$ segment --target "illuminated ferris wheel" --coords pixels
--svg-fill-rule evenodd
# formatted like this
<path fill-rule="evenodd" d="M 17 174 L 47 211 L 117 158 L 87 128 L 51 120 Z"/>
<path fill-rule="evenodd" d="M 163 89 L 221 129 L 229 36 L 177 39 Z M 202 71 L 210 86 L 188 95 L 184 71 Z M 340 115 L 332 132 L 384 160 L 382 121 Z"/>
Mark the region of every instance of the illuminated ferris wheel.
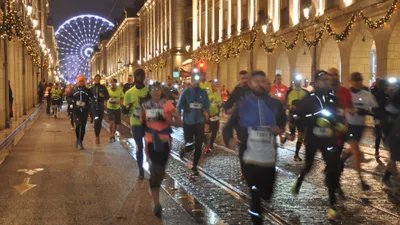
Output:
<path fill-rule="evenodd" d="M 104 18 L 93 15 L 81 15 L 71 18 L 62 24 L 55 33 L 58 46 L 60 68 L 59 69 L 61 74 L 66 80 L 71 82 L 74 81 L 77 75 L 82 74 L 89 78 L 90 74 L 90 58 L 94 50 L 94 48 L 99 42 L 99 35 L 104 32 L 114 29 L 114 24 Z"/>

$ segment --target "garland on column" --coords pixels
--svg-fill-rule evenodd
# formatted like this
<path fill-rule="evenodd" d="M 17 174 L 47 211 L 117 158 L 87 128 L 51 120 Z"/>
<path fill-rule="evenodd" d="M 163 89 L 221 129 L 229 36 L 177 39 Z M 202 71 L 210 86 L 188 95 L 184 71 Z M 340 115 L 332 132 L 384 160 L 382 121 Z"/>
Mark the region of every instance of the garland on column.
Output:
<path fill-rule="evenodd" d="M 5 0 L 5 11 L 3 15 L 2 20 L 0 24 L 0 38 L 4 39 L 5 38 L 6 38 L 10 41 L 14 39 L 19 39 L 23 38 L 24 30 L 24 26 L 22 20 L 14 6 L 14 3 L 9 0 Z"/>
<path fill-rule="evenodd" d="M 390 20 L 392 15 L 397 11 L 397 7 L 399 0 L 393 0 L 393 1 L 385 16 L 382 17 L 375 21 L 374 21 L 362 11 L 352 15 L 344 30 L 339 33 L 335 32 L 330 22 L 329 18 L 324 22 L 322 27 L 317 32 L 315 40 L 309 40 L 304 29 L 300 29 L 296 31 L 296 35 L 293 41 L 290 44 L 282 35 L 276 39 L 270 37 L 268 43 L 262 39 L 260 45 L 267 54 L 272 54 L 280 43 L 283 45 L 287 51 L 293 50 L 297 45 L 301 35 L 303 44 L 309 48 L 318 46 L 320 44 L 325 32 L 337 42 L 345 41 L 350 35 L 353 27 L 358 18 L 363 19 L 364 24 L 371 29 L 377 29 L 381 28 Z M 242 37 L 234 38 L 230 40 L 228 45 L 223 44 L 218 46 L 217 44 L 199 49 L 193 53 L 192 57 L 196 60 L 203 60 L 211 62 L 219 63 L 221 58 L 228 59 L 232 57 L 237 58 L 241 53 L 243 49 L 248 50 L 253 50 L 258 37 L 258 30 L 254 28 L 250 31 L 251 40 L 246 40 Z"/>

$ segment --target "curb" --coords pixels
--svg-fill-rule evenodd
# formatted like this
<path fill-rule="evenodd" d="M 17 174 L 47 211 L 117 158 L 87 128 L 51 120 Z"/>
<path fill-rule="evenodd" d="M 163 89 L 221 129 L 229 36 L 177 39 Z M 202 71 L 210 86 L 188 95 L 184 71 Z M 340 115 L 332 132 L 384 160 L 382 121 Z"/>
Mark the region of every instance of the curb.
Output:
<path fill-rule="evenodd" d="M 0 164 L 2 164 L 5 159 L 10 152 L 13 146 L 15 146 L 24 135 L 26 131 L 32 124 L 37 118 L 37 117 L 43 106 L 42 102 L 33 113 L 11 133 L 3 140 L 0 143 Z"/>

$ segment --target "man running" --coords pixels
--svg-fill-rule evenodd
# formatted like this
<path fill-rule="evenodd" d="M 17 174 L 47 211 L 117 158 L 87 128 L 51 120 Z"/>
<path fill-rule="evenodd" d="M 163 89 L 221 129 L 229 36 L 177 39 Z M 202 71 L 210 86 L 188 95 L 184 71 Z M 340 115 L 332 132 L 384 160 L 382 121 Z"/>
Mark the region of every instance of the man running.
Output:
<path fill-rule="evenodd" d="M 88 116 L 90 110 L 89 105 L 90 101 L 93 97 L 92 91 L 85 86 L 85 78 L 83 75 L 79 75 L 77 79 L 77 86 L 69 93 L 68 97 L 72 100 L 74 109 L 74 118 L 76 126 L 75 133 L 76 131 L 76 139 L 75 147 L 83 150 L 84 148 L 83 144 Z"/>
<path fill-rule="evenodd" d="M 234 104 L 239 102 L 239 101 L 245 94 L 249 89 L 248 84 L 248 72 L 244 70 L 243 70 L 239 72 L 239 76 L 238 77 L 239 83 L 234 89 L 230 95 L 228 99 L 224 105 L 225 112 L 226 114 L 230 114 L 232 113 Z"/>
<path fill-rule="evenodd" d="M 134 73 L 134 79 L 135 86 L 128 90 L 125 94 L 124 98 L 123 105 L 129 109 L 130 109 L 130 123 L 134 140 L 136 144 L 136 156 L 139 169 L 139 173 L 138 180 L 144 180 L 143 155 L 143 145 L 144 131 L 143 127 L 140 122 L 141 111 L 141 99 L 145 98 L 148 94 L 148 87 L 144 85 L 145 77 L 145 71 L 142 69 L 137 69 Z"/>
<path fill-rule="evenodd" d="M 116 141 L 115 134 L 121 122 L 121 112 L 120 107 L 123 102 L 124 95 L 123 90 L 123 88 L 117 86 L 118 81 L 114 77 L 111 81 L 111 86 L 107 90 L 109 94 L 110 97 L 107 102 L 107 109 L 108 117 L 110 121 L 109 127 L 110 131 L 110 142 L 114 142 Z"/>
<path fill-rule="evenodd" d="M 211 135 L 210 138 L 209 143 L 206 147 L 204 152 L 209 153 L 214 149 L 213 145 L 217 136 L 218 130 L 219 132 L 220 123 L 220 119 L 219 115 L 220 113 L 220 109 L 222 105 L 222 101 L 221 94 L 218 90 L 218 85 L 217 80 L 214 80 L 211 85 L 211 90 L 208 95 L 210 103 L 210 114 L 209 123 Z"/>
<path fill-rule="evenodd" d="M 176 89 L 173 85 L 173 81 L 171 77 L 169 77 L 168 76 L 167 81 L 166 85 L 163 88 L 163 93 L 166 99 L 170 101 L 175 107 L 176 105 L 178 97 L 179 99 L 179 94 L 177 88 Z"/>
<path fill-rule="evenodd" d="M 130 74 L 129 76 L 128 74 L 128 80 L 126 84 L 124 84 L 123 89 L 123 93 L 125 93 L 134 86 L 133 77 L 134 76 Z"/>
<path fill-rule="evenodd" d="M 276 169 L 275 169 L 277 154 L 276 135 L 280 134 L 284 128 L 286 121 L 286 116 L 282 105 L 277 99 L 270 97 L 268 93 L 271 85 L 264 72 L 260 71 L 255 71 L 251 76 L 249 82 L 250 91 L 246 93 L 244 97 L 237 105 L 223 131 L 224 140 L 227 146 L 234 148 L 239 144 L 241 150 L 244 154 L 243 159 L 244 163 L 243 168 L 243 172 L 248 185 L 251 196 L 251 202 L 249 212 L 254 225 L 263 225 L 261 199 L 268 201 L 271 197 L 273 192 L 276 175 Z M 233 135 L 233 128 L 238 127 L 238 142 Z"/>
<path fill-rule="evenodd" d="M 297 76 L 294 82 L 294 87 L 291 91 L 287 93 L 287 101 L 286 99 L 288 110 L 289 108 L 289 140 L 293 141 L 294 140 L 296 128 L 298 132 L 298 136 L 296 144 L 296 149 L 294 157 L 294 161 L 298 162 L 302 161 L 301 157 L 299 156 L 299 152 L 302 144 L 304 140 L 304 125 L 293 116 L 294 115 L 296 114 L 296 103 L 301 100 L 306 96 L 310 93 L 309 92 L 301 87 L 301 84 L 302 78 Z"/>
<path fill-rule="evenodd" d="M 62 92 L 59 88 L 59 86 L 57 82 L 53 87 L 50 92 L 52 101 L 52 113 L 54 114 L 54 118 L 57 118 L 58 116 L 58 114 L 60 102 L 62 102 Z"/>
<path fill-rule="evenodd" d="M 369 91 L 363 90 L 363 79 L 361 74 L 357 72 L 351 74 L 351 91 L 353 106 L 355 109 L 355 114 L 346 113 L 346 120 L 348 124 L 348 133 L 347 142 L 350 146 L 351 152 L 344 152 L 342 159 L 342 167 L 344 167 L 344 163 L 352 154 L 353 156 L 355 169 L 358 173 L 360 180 L 362 190 L 365 191 L 370 189 L 370 186 L 366 183 L 362 177 L 361 170 L 361 165 L 362 153 L 359 146 L 359 143 L 362 138 L 365 126 L 365 121 L 366 115 L 371 114 L 372 109 L 378 107 L 375 99 Z"/>
<path fill-rule="evenodd" d="M 185 148 L 180 149 L 180 157 L 183 158 L 186 151 L 193 150 L 193 141 L 195 150 L 192 169 L 192 174 L 197 177 L 198 173 L 197 168 L 199 162 L 202 150 L 202 145 L 204 137 L 204 129 L 205 123 L 209 118 L 209 112 L 210 104 L 208 96 L 205 90 L 200 88 L 200 74 L 192 74 L 192 86 L 187 89 L 183 91 L 178 102 L 177 106 L 177 110 L 180 115 L 183 109 L 184 134 L 185 144 Z"/>
<path fill-rule="evenodd" d="M 288 89 L 288 88 L 286 85 L 282 84 L 282 78 L 281 74 L 276 74 L 275 79 L 275 83 L 272 87 L 271 91 L 274 96 L 284 104 L 284 103 Z"/>
<path fill-rule="evenodd" d="M 96 139 L 96 144 L 100 144 L 100 133 L 102 126 L 102 122 L 104 114 L 104 101 L 107 101 L 110 97 L 106 87 L 105 86 L 100 84 L 101 76 L 97 74 L 94 79 L 94 84 L 91 90 L 94 96 L 94 101 L 91 105 L 92 114 L 94 118 L 94 127 Z"/>
<path fill-rule="evenodd" d="M 305 176 L 309 173 L 312 167 L 317 150 L 321 151 L 324 160 L 326 164 L 326 184 L 328 188 L 329 199 L 328 219 L 335 219 L 337 215 L 335 206 L 336 202 L 335 192 L 339 184 L 340 170 L 340 149 L 337 145 L 337 138 L 334 131 L 337 130 L 341 132 L 345 132 L 346 128 L 343 124 L 338 121 L 337 112 L 339 108 L 336 97 L 331 91 L 331 78 L 327 72 L 323 71 L 319 71 L 315 76 L 315 91 L 301 100 L 297 102 L 296 107 L 297 117 L 305 126 L 305 145 L 306 149 L 305 164 L 295 184 L 292 189 L 292 194 L 297 196 L 299 192 Z"/>

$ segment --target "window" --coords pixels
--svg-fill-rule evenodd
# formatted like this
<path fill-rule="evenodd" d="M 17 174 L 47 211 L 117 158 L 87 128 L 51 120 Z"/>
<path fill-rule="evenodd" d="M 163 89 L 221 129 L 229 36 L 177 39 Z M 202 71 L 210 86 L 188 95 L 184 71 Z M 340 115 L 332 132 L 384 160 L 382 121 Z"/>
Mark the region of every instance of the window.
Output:
<path fill-rule="evenodd" d="M 289 26 L 289 0 L 282 0 L 281 3 L 280 15 L 280 19 L 281 25 L 280 23 L 280 28 L 285 28 Z"/>
<path fill-rule="evenodd" d="M 139 38 L 140 36 L 140 27 L 138 26 L 136 26 L 136 32 L 135 30 L 136 34 L 136 38 Z"/>

